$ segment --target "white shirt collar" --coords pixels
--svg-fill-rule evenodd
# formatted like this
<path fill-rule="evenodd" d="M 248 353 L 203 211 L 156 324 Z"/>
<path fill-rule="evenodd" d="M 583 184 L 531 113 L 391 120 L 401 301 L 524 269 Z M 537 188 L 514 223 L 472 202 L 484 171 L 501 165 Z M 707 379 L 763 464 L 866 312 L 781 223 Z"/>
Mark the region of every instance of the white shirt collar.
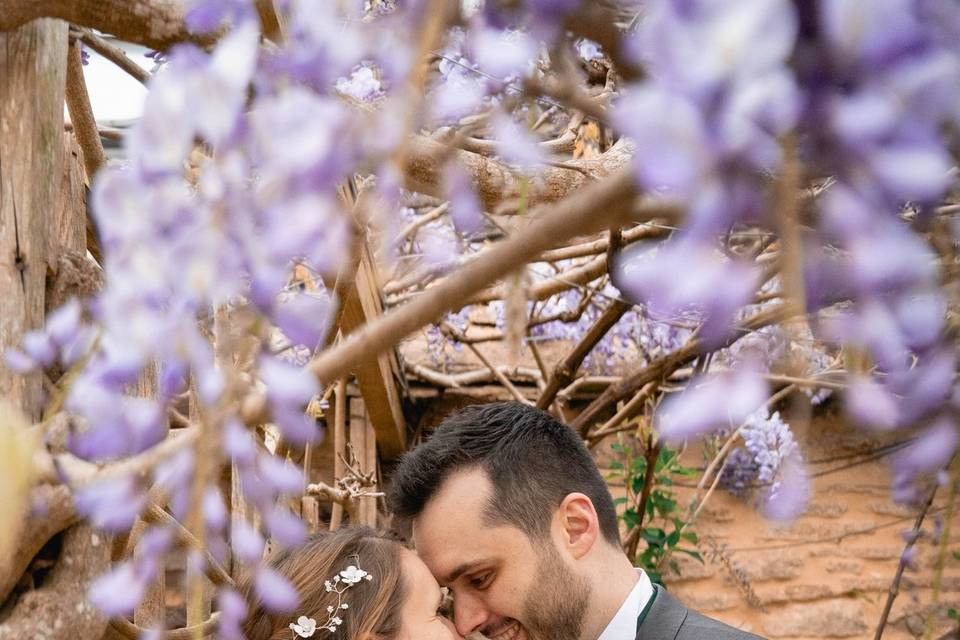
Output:
<path fill-rule="evenodd" d="M 645 606 L 653 595 L 653 587 L 649 578 L 642 569 L 637 569 L 638 575 L 638 581 L 621 606 L 619 610 L 600 635 L 597 640 L 635 640 L 637 632 L 637 619 Z"/>

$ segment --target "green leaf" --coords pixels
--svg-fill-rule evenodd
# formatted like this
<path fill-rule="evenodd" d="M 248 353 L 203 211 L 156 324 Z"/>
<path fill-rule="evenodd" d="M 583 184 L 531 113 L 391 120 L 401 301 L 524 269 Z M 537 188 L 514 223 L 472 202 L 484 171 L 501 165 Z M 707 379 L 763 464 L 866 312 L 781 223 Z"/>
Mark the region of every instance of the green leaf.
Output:
<path fill-rule="evenodd" d="M 612 470 L 621 471 L 624 469 L 624 465 L 620 462 L 615 461 L 610 463 L 609 468 Z"/>
<path fill-rule="evenodd" d="M 636 527 L 640 524 L 640 519 L 638 514 L 635 509 L 631 508 L 626 510 L 623 515 L 622 518 L 628 529 L 632 529 Z"/>
<path fill-rule="evenodd" d="M 702 556 L 698 551 L 687 549 L 680 548 L 676 548 L 675 551 L 681 553 L 683 553 L 697 560 L 701 563 L 704 563 Z"/>
<path fill-rule="evenodd" d="M 692 531 L 685 531 L 681 534 L 681 538 L 693 544 L 699 544 L 699 539 L 696 533 Z"/>
<path fill-rule="evenodd" d="M 960 613 L 957 609 L 951 608 L 950 607 L 947 614 L 949 618 L 957 620 L 960 620 Z"/>
<path fill-rule="evenodd" d="M 620 497 L 614 498 L 614 504 L 615 506 L 619 506 L 628 502 L 626 497 Z"/>
<path fill-rule="evenodd" d="M 960 550 L 956 551 L 953 551 L 952 554 L 954 559 L 960 561 Z"/>
<path fill-rule="evenodd" d="M 680 539 L 680 532 L 675 530 L 668 535 L 666 541 L 667 546 L 672 547 L 676 546 Z"/>

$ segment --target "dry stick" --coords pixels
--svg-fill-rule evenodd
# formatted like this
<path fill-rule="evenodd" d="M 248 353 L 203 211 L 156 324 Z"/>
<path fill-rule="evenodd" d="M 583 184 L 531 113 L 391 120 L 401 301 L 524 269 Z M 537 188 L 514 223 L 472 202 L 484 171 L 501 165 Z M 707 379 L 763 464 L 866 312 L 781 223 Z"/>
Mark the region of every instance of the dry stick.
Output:
<path fill-rule="evenodd" d="M 571 425 L 585 436 L 590 427 L 610 405 L 624 398 L 650 382 L 664 378 L 700 354 L 702 346 L 700 338 L 691 338 L 680 348 L 655 360 L 609 387 L 584 410 Z M 799 308 L 794 304 L 784 303 L 758 312 L 747 320 L 723 343 L 721 348 L 730 346 L 742 337 L 760 328 L 789 318 L 799 312 Z"/>
<path fill-rule="evenodd" d="M 219 585 L 234 587 L 234 581 L 219 563 L 204 547 L 202 542 L 182 524 L 157 504 L 151 504 L 143 514 L 143 519 L 147 522 L 164 525 L 171 528 L 177 540 L 182 544 L 189 546 L 198 551 L 203 555 L 207 576 L 214 584 Z"/>
<path fill-rule="evenodd" d="M 429 383 L 442 387 L 459 388 L 470 385 L 490 382 L 496 380 L 496 376 L 486 367 L 466 371 L 454 374 L 447 374 L 418 363 L 404 362 L 405 370 Z M 512 381 L 520 381 L 533 382 L 539 386 L 543 383 L 543 379 L 538 369 L 526 367 L 501 364 L 495 367 Z"/>
<path fill-rule="evenodd" d="M 950 471 L 948 477 L 949 486 L 948 499 L 941 535 L 932 584 L 931 612 L 926 621 L 924 640 L 931 640 L 934 628 L 934 618 L 939 600 L 943 575 L 953 522 L 957 496 L 960 483 L 960 452 L 956 452 L 953 457 L 949 467 Z"/>
<path fill-rule="evenodd" d="M 605 437 L 619 431 L 620 425 L 634 416 L 638 412 L 649 397 L 655 392 L 659 385 L 658 382 L 654 381 L 647 384 L 639 390 L 629 402 L 625 405 L 609 420 L 605 423 L 595 432 L 587 436 L 588 442 L 588 446 L 592 448 Z"/>
<path fill-rule="evenodd" d="M 540 282 L 529 288 L 528 300 L 539 301 L 545 300 L 574 286 L 587 284 L 607 273 L 607 266 L 606 256 L 598 256 L 593 259 L 566 272 L 561 276 Z M 469 303 L 488 303 L 503 299 L 507 296 L 507 287 L 503 285 L 498 285 L 477 294 L 470 299 Z"/>
<path fill-rule="evenodd" d="M 466 345 L 471 351 L 509 392 L 517 401 L 526 404 L 530 404 L 528 400 L 523 396 L 506 376 L 495 366 L 491 362 L 473 343 L 465 342 Z M 460 338 L 460 332 L 444 320 L 441 325 L 445 331 L 459 341 L 463 342 Z"/>
<path fill-rule="evenodd" d="M 103 57 L 113 63 L 139 82 L 146 85 L 151 77 L 151 74 L 131 60 L 122 49 L 93 34 L 89 29 L 73 26 L 70 33 Z"/>
<path fill-rule="evenodd" d="M 935 485 L 917 516 L 911 534 L 908 538 L 892 583 L 889 588 L 888 595 L 878 625 L 874 638 L 876 640 L 881 640 L 894 601 L 898 595 L 900 582 L 906 565 L 905 556 L 919 538 L 919 531 L 936 494 L 937 486 Z"/>
<path fill-rule="evenodd" d="M 551 262 L 595 255 L 608 252 L 609 242 L 609 234 L 597 240 L 546 251 L 535 259 L 534 262 Z M 640 240 L 661 238 L 669 233 L 669 229 L 659 226 L 655 227 L 643 224 L 622 231 L 621 238 L 624 246 Z"/>
<path fill-rule="evenodd" d="M 556 366 L 544 390 L 538 399 L 536 405 L 539 409 L 544 409 L 552 404 L 553 400 L 561 389 L 570 383 L 585 358 L 596 345 L 606 334 L 622 317 L 631 306 L 629 303 L 619 300 L 614 300 L 604 311 L 563 361 Z"/>
<path fill-rule="evenodd" d="M 220 613 L 215 611 L 207 620 L 199 624 L 174 630 L 160 632 L 159 636 L 154 635 L 124 618 L 115 618 L 110 621 L 110 628 L 124 638 L 130 640 L 139 640 L 145 637 L 158 638 L 162 640 L 189 640 L 199 637 L 206 637 L 214 635 L 218 628 Z"/>
<path fill-rule="evenodd" d="M 334 423 L 334 476 L 337 480 L 345 474 L 345 468 L 343 457 L 346 452 L 346 444 L 347 402 L 346 379 L 342 378 L 336 381 Z M 344 509 L 342 503 L 334 502 L 332 509 L 329 527 L 331 531 L 338 529 L 342 522 Z"/>
<path fill-rule="evenodd" d="M 656 465 L 661 449 L 661 442 L 654 443 L 654 436 L 651 429 L 644 454 L 646 464 L 644 482 L 637 508 L 638 521 L 624 545 L 626 553 L 632 562 L 636 555 L 641 534 L 646 505 L 652 492 L 653 482 L 655 475 Z"/>
<path fill-rule="evenodd" d="M 170 46 L 182 42 L 193 42 L 201 46 L 211 46 L 224 31 L 204 34 L 190 33 L 185 24 L 185 3 L 180 1 L 160 0 L 4 0 L 3 9 L 0 13 L 0 32 L 13 30 L 37 18 L 49 17 L 112 34 L 125 41 L 140 44 L 152 49 L 167 50 Z"/>
<path fill-rule="evenodd" d="M 84 78 L 79 40 L 71 40 L 67 60 L 66 102 L 77 139 L 82 151 L 87 178 L 91 181 L 98 170 L 106 164 L 106 157 L 98 132 Z"/>
<path fill-rule="evenodd" d="M 282 25 L 273 0 L 255 0 L 255 5 L 261 25 L 261 31 L 266 38 L 279 45 L 284 43 L 284 35 Z"/>
<path fill-rule="evenodd" d="M 445 202 L 440 205 L 425 213 L 419 216 L 402 230 L 399 235 L 399 239 L 402 240 L 412 236 L 415 232 L 423 226 L 443 216 L 449 209 L 449 202 Z"/>
<path fill-rule="evenodd" d="M 421 327 L 448 312 L 460 309 L 470 297 L 491 282 L 502 278 L 543 251 L 568 238 L 591 233 L 628 214 L 635 194 L 633 179 L 630 170 L 623 170 L 602 183 L 592 184 L 550 207 L 529 226 L 505 240 L 472 263 L 402 307 L 393 310 L 351 334 L 337 346 L 323 352 L 309 364 L 309 368 L 323 385 L 346 374 L 363 359 L 384 352 Z M 672 204 L 652 203 L 639 212 L 644 218 L 671 217 L 677 211 Z"/>

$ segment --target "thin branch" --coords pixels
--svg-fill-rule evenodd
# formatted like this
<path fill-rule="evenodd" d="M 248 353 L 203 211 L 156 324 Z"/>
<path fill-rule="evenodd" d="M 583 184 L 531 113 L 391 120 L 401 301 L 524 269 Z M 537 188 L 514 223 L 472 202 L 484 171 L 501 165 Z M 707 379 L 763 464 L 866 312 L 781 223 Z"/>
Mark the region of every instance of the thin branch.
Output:
<path fill-rule="evenodd" d="M 90 30 L 82 27 L 71 26 L 71 34 L 106 59 L 113 63 L 139 82 L 146 85 L 151 77 L 151 74 L 131 60 L 122 49 L 93 34 Z"/>
<path fill-rule="evenodd" d="M 115 618 L 110 621 L 111 630 L 128 640 L 138 640 L 145 637 L 158 638 L 162 640 L 193 640 L 198 637 L 206 637 L 213 636 L 218 628 L 220 612 L 214 612 L 207 620 L 199 624 L 174 630 L 162 631 L 159 636 L 152 634 L 124 618 Z"/>
<path fill-rule="evenodd" d="M 423 226 L 433 221 L 438 219 L 446 213 L 449 209 L 449 202 L 445 202 L 431 210 L 419 216 L 405 227 L 399 234 L 398 239 L 402 241 L 410 237 Z"/>
<path fill-rule="evenodd" d="M 887 598 L 879 620 L 874 640 L 881 640 L 894 602 L 899 593 L 899 587 L 902 576 L 907 563 L 905 559 L 909 551 L 919 538 L 920 528 L 934 500 L 937 488 L 936 484 L 918 514 L 911 533 L 908 537 L 894 578 L 889 588 Z"/>
<path fill-rule="evenodd" d="M 564 360 L 557 365 L 547 384 L 546 388 L 541 394 L 537 401 L 536 406 L 541 409 L 549 407 L 560 390 L 570 383 L 585 358 L 596 345 L 606 334 L 622 317 L 631 306 L 630 304 L 616 299 L 604 311 L 594 324 L 569 353 Z"/>
<path fill-rule="evenodd" d="M 625 398 L 650 382 L 666 378 L 677 369 L 690 362 L 702 352 L 702 345 L 699 338 L 693 337 L 680 348 L 653 361 L 609 387 L 589 405 L 574 421 L 572 426 L 584 435 L 610 405 Z M 723 347 L 731 345 L 744 336 L 762 327 L 788 319 L 800 312 L 799 308 L 788 302 L 758 312 L 746 321 L 724 342 Z"/>
<path fill-rule="evenodd" d="M 644 404 L 656 390 L 659 385 L 657 382 L 650 382 L 642 387 L 629 402 L 624 405 L 612 418 L 605 423 L 595 432 L 587 436 L 588 446 L 593 447 L 607 436 L 619 432 L 619 427 L 625 422 L 634 416 L 642 409 Z"/>
<path fill-rule="evenodd" d="M 524 397 L 503 373 L 495 366 L 490 361 L 473 343 L 465 343 L 467 347 L 493 374 L 496 378 L 510 393 L 517 401 L 526 404 L 530 404 L 528 400 Z M 440 324 L 444 331 L 458 339 L 459 332 L 448 323 L 444 321 Z"/>
<path fill-rule="evenodd" d="M 156 50 L 166 50 L 176 43 L 192 42 L 203 47 L 212 45 L 219 37 L 219 33 L 195 34 L 188 31 L 185 22 L 185 4 L 180 0 L 5 0 L 0 15 L 0 31 L 12 31 L 33 20 L 46 17 L 54 18 L 116 36 L 122 40 L 143 45 Z"/>
<path fill-rule="evenodd" d="M 99 169 L 106 165 L 107 160 L 102 145 L 85 83 L 81 58 L 80 44 L 79 40 L 71 40 L 68 51 L 67 66 L 67 76 L 65 97 L 71 120 L 83 157 L 87 178 L 91 181 Z"/>
<path fill-rule="evenodd" d="M 220 564 L 204 547 L 201 541 L 174 517 L 157 504 L 150 504 L 142 516 L 144 520 L 151 523 L 164 525 L 172 528 L 176 539 L 179 543 L 192 548 L 202 554 L 204 561 L 206 574 L 213 584 L 234 587 L 234 581 Z"/>

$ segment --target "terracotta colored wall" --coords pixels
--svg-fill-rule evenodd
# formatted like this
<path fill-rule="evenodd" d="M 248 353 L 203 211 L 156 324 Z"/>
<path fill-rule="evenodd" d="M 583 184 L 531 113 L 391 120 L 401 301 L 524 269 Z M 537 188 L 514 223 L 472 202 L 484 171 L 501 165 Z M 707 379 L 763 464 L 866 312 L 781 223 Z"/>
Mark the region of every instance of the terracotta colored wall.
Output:
<path fill-rule="evenodd" d="M 844 427 L 834 419 L 820 419 L 798 438 L 809 460 L 821 461 L 810 468 L 821 476 L 814 479 L 814 495 L 808 512 L 789 527 L 778 526 L 763 519 L 752 506 L 720 490 L 710 499 L 695 528 L 701 538 L 701 551 L 707 560 L 704 565 L 688 557 L 679 557 L 680 575 L 667 573 L 666 581 L 670 589 L 689 606 L 708 615 L 769 638 L 788 639 L 843 638 L 872 639 L 905 544 L 902 534 L 913 527 L 916 511 L 895 505 L 890 499 L 887 457 L 865 462 L 855 454 L 876 450 L 879 445 L 905 439 L 902 433 L 882 439 Z M 924 615 L 930 612 L 933 574 L 938 548 L 930 538 L 936 521 L 943 518 L 947 492 L 942 489 L 922 529 L 926 534 L 917 544 L 916 571 L 906 571 L 883 638 L 893 639 L 922 638 Z M 958 625 L 946 617 L 946 604 L 960 609 L 960 562 L 947 555 L 934 638 L 939 638 Z M 953 517 L 950 549 L 960 550 L 960 516 Z M 698 449 L 684 454 L 691 467 L 703 462 Z M 712 537 L 724 551 L 720 554 L 712 553 L 705 540 Z M 689 502 L 690 490 L 681 490 L 681 505 Z M 610 458 L 601 453 L 601 464 Z"/>

